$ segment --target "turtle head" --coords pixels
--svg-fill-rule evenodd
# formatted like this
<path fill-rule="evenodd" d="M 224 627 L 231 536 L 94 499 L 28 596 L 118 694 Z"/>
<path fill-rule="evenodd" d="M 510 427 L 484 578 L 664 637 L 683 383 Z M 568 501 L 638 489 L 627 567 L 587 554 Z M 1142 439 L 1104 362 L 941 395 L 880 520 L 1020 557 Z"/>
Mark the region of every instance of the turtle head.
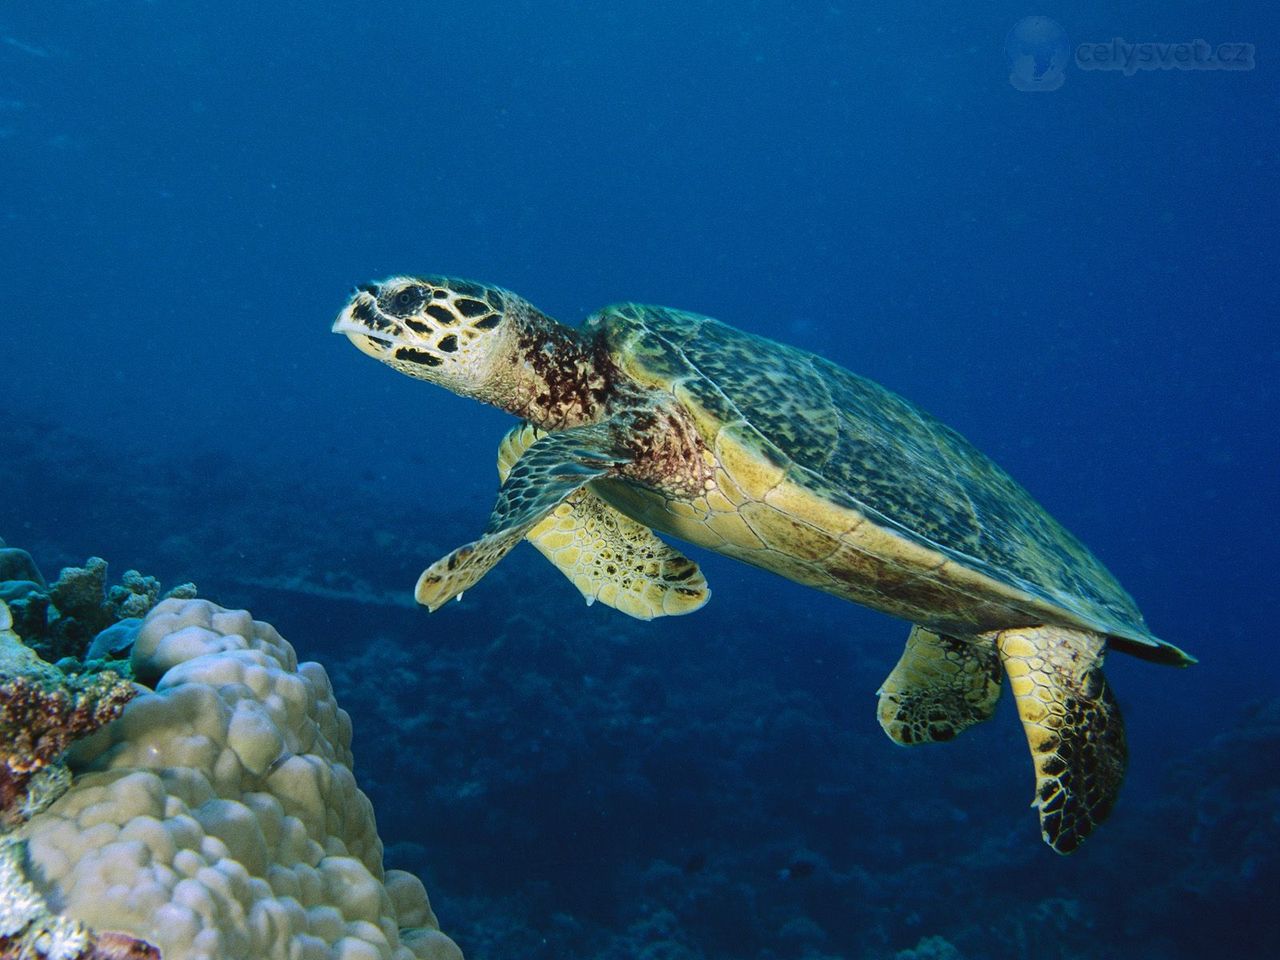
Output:
<path fill-rule="evenodd" d="M 437 277 L 420 278 L 394 277 L 379 283 L 357 287 L 331 329 L 346 336 L 360 351 L 409 376 L 436 383 L 462 395 L 486 399 L 496 378 L 502 377 L 503 361 L 512 351 L 509 314 L 519 313 L 524 301 L 503 290 L 463 280 Z"/>

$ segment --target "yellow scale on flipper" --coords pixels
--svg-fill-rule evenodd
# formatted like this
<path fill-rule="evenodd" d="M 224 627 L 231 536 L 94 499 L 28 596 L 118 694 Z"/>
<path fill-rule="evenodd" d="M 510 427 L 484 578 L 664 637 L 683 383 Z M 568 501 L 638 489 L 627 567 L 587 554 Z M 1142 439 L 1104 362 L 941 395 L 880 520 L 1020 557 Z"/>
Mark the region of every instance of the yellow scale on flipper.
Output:
<path fill-rule="evenodd" d="M 584 487 L 564 500 L 550 514 L 527 532 L 525 538 L 569 579 L 590 603 L 599 601 L 633 617 L 644 620 L 693 612 L 705 604 L 711 593 L 697 564 L 657 537 L 652 530 L 617 511 Z M 498 461 L 499 476 L 504 482 L 513 464 L 543 432 L 525 423 L 508 432 L 499 446 Z"/>

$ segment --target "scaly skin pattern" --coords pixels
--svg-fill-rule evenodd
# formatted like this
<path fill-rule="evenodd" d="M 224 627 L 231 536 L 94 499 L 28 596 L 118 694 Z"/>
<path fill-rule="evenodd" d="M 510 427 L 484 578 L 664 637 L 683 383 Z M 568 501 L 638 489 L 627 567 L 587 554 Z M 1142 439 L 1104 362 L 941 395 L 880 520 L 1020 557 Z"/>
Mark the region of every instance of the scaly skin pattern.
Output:
<path fill-rule="evenodd" d="M 585 486 L 572 494 L 525 534 L 527 540 L 573 583 L 589 603 L 599 600 L 638 619 L 687 614 L 700 608 L 709 600 L 710 591 L 698 565 L 656 536 L 652 530 L 608 506 Z M 526 423 L 508 432 L 499 447 L 498 468 L 500 479 L 504 482 L 529 446 L 546 434 Z"/>
<path fill-rule="evenodd" d="M 547 435 L 512 466 L 509 481 L 500 488 L 497 501 L 482 537 L 453 551 L 427 569 L 419 579 L 415 591 L 417 601 L 434 611 L 475 584 L 537 524 L 560 503 L 591 480 L 604 475 L 622 462 L 622 455 L 610 450 L 611 434 L 603 425 L 584 425 Z"/>
<path fill-rule="evenodd" d="M 878 716 L 882 727 L 892 740 L 905 746 L 928 742 L 946 742 L 968 727 L 991 718 L 1000 694 L 1001 667 L 995 648 L 989 641 L 972 642 L 935 634 L 916 625 L 912 630 L 901 658 L 878 692 L 879 700 Z"/>
<path fill-rule="evenodd" d="M 1101 669 L 1104 638 L 1098 634 L 1044 627 L 1001 632 L 996 639 L 1033 757 L 1036 773 L 1035 807 L 1040 811 L 1043 839 L 1059 853 L 1070 853 L 1111 811 L 1125 771 L 1127 750 L 1121 714 Z"/>

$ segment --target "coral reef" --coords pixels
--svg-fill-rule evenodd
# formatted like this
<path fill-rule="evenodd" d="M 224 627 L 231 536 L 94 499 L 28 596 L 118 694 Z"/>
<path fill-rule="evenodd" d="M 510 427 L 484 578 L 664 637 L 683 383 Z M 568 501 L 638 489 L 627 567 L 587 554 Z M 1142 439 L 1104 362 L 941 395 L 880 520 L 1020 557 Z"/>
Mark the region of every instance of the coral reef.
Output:
<path fill-rule="evenodd" d="M 420 880 L 404 871 L 385 871 L 371 806 L 352 775 L 351 720 L 335 703 L 327 676 L 317 663 L 299 663 L 292 647 L 268 624 L 187 596 L 194 589 L 184 585 L 162 600 L 157 580 L 129 571 L 117 587 L 107 588 L 105 563 L 95 558 L 47 585 L 26 552 L 3 547 L 0 588 L 19 606 L 19 619 L 0 603 L 0 960 L 220 960 L 229 956 L 350 960 L 461 960 L 461 952 L 440 930 Z M 128 655 L 114 671 L 81 665 L 91 646 L 96 656 Z M 35 647 L 65 654 L 56 666 L 40 658 Z M 32 645 L 14 632 L 35 623 Z"/>
<path fill-rule="evenodd" d="M 82 663 L 91 649 L 97 658 L 108 659 L 121 653 L 132 639 L 130 627 L 160 600 L 160 583 L 133 570 L 127 571 L 119 584 L 108 587 L 106 562 L 94 556 L 82 567 L 67 567 L 50 586 L 29 553 L 0 542 L 0 828 L 15 826 L 52 802 L 65 789 L 70 777 L 60 759 L 70 744 L 116 718 L 137 690 L 122 673 L 130 672 L 126 663 L 116 670 L 85 669 Z M 193 596 L 195 587 L 185 583 L 169 593 L 178 596 Z M 65 671 L 47 661 L 56 658 Z"/>
<path fill-rule="evenodd" d="M 112 624 L 95 635 L 84 656 L 88 662 L 105 659 L 116 659 L 130 649 L 135 641 L 142 622 L 141 617 L 129 617 Z"/>
<path fill-rule="evenodd" d="M 26 843 L 29 883 L 63 917 L 155 944 L 165 960 L 219 960 L 223 957 L 459 960 L 461 953 L 439 928 L 420 881 L 400 871 L 385 872 L 371 805 L 351 774 L 350 720 L 336 705 L 325 671 L 316 663 L 299 663 L 292 647 L 270 626 L 202 600 L 170 599 L 155 606 L 142 625 L 131 655 L 135 675 L 151 687 L 127 704 L 119 718 L 75 745 L 66 758 L 75 780 L 64 794 L 15 833 Z"/>
<path fill-rule="evenodd" d="M 12 837 L 0 836 L 0 960 L 162 960 L 159 951 L 150 943 L 116 932 L 96 933 L 81 922 L 53 913 L 30 881 L 26 878 L 25 845 Z"/>
<path fill-rule="evenodd" d="M 4 541 L 0 539 L 0 583 L 9 582 L 31 583 L 42 589 L 48 586 L 30 554 L 25 550 L 5 546 Z"/>
<path fill-rule="evenodd" d="M 43 661 L 11 631 L 12 621 L 7 605 L 0 600 L 0 828 L 15 826 L 49 804 L 66 788 L 68 777 L 60 759 L 72 742 L 85 736 L 117 717 L 137 689 L 114 672 L 70 676 Z"/>
<path fill-rule="evenodd" d="M 55 661 L 65 658 L 84 659 L 96 636 L 121 621 L 143 617 L 161 598 L 161 585 L 156 578 L 142 575 L 136 570 L 127 570 L 118 584 L 108 586 L 106 560 L 92 556 L 83 567 L 65 567 L 52 585 L 48 585 L 27 552 L 6 547 L 0 539 L 0 601 L 8 602 L 16 632 L 46 660 Z M 183 583 L 163 595 L 181 598 L 195 597 L 196 589 L 192 583 Z"/>

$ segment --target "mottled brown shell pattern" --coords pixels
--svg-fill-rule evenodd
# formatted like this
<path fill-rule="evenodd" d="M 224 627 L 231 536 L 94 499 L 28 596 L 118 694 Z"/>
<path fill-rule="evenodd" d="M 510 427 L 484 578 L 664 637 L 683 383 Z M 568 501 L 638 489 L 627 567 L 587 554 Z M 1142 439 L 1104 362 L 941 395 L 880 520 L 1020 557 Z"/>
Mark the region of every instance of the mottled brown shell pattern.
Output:
<path fill-rule="evenodd" d="M 607 331 L 615 361 L 644 386 L 670 391 L 693 414 L 721 469 L 722 488 L 696 504 L 666 503 L 675 520 L 656 517 L 652 508 L 616 483 L 604 484 L 614 502 L 645 521 L 707 543 L 690 524 L 699 520 L 712 529 L 710 545 L 806 583 L 921 622 L 960 631 L 987 629 L 1010 619 L 996 608 L 1019 607 L 1032 619 L 1046 608 L 1062 609 L 1065 620 L 1146 643 L 1153 642 L 1132 599 L 1088 549 L 1044 511 L 1022 487 L 960 435 L 894 393 L 814 354 L 747 333 L 704 316 L 658 307 L 624 304 L 600 312 L 588 324 Z M 764 525 L 770 548 L 791 556 L 765 562 L 749 555 Z M 865 581 L 848 589 L 831 581 L 862 576 Z M 859 529 L 862 546 L 851 546 L 850 530 Z"/>

